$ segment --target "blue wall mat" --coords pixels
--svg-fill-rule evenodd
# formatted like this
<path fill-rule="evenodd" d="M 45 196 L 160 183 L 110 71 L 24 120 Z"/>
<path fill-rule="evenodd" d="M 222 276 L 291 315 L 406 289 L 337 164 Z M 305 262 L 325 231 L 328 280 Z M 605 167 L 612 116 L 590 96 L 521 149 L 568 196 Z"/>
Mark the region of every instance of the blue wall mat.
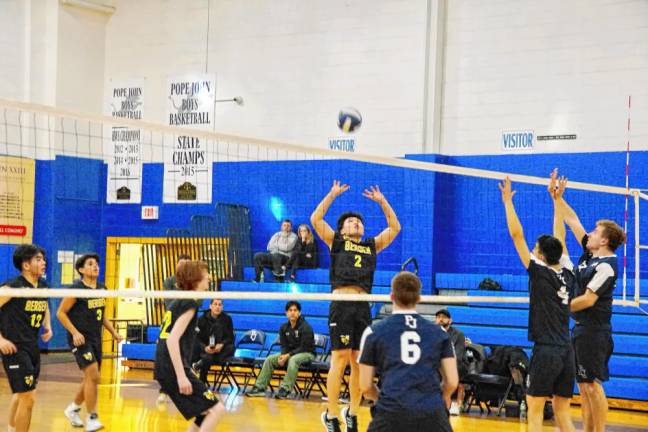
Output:
<path fill-rule="evenodd" d="M 435 206 L 434 272 L 481 273 L 512 273 L 523 274 L 523 270 L 508 235 L 504 214 L 496 181 L 460 176 L 438 174 L 436 183 Z M 546 177 L 554 167 L 560 167 L 560 173 L 575 181 L 624 186 L 625 152 L 608 153 L 507 155 L 447 157 L 440 161 L 453 165 Z M 539 234 L 552 231 L 553 208 L 549 197 L 543 187 L 517 184 L 513 186 L 518 192 L 514 200 L 530 247 Z M 624 196 L 571 190 L 566 193 L 566 198 L 579 215 L 586 229 L 592 229 L 597 219 L 608 218 L 623 224 L 624 208 Z M 638 168 L 645 166 L 648 161 L 648 152 L 634 152 L 631 157 L 631 187 L 648 188 L 648 171 Z M 573 259 L 577 259 L 581 249 L 568 231 L 568 248 Z M 630 273 L 634 271 L 634 251 L 628 249 L 628 265 Z M 414 155 L 407 158 L 431 161 L 439 159 L 433 155 Z M 632 213 L 629 225 L 629 238 L 634 237 L 634 221 Z M 648 241 L 647 225 L 643 230 L 642 241 Z M 648 265 L 642 266 L 641 274 L 648 274 Z M 648 209 L 648 205 L 644 204 L 642 210 Z M 617 252 L 622 256 L 622 247 Z M 484 223 L 490 224 L 484 229 Z"/>
<path fill-rule="evenodd" d="M 374 183 L 379 185 L 396 211 L 405 229 L 392 245 L 378 258 L 378 269 L 397 270 L 402 262 L 410 256 L 417 257 L 426 293 L 433 292 L 432 275 L 437 272 L 453 273 L 524 274 L 508 235 L 496 181 L 449 175 L 351 161 L 331 160 L 288 161 L 276 160 L 259 162 L 216 162 L 213 171 L 213 202 L 234 203 L 250 207 L 253 251 L 264 250 L 269 237 L 278 230 L 280 218 L 288 217 L 296 224 L 308 222 L 311 212 L 330 188 L 333 179 L 337 178 L 351 185 L 351 189 L 334 202 L 326 219 L 333 227 L 339 213 L 352 209 L 365 214 L 367 235 L 377 235 L 385 226 L 384 218 L 378 205 L 362 197 L 361 190 Z M 59 266 L 55 261 L 58 250 L 97 251 L 104 257 L 106 236 L 165 236 L 167 228 L 189 228 L 192 215 L 213 215 L 213 204 L 162 204 L 163 164 L 145 164 L 143 170 L 143 205 L 159 205 L 161 218 L 156 221 L 141 221 L 139 205 L 109 205 L 105 203 L 106 167 L 102 161 L 61 156 L 52 161 L 36 161 L 36 192 L 34 240 L 46 248 L 51 263 L 47 275 L 53 286 L 60 278 Z M 428 155 L 408 155 L 411 159 L 541 176 L 545 176 L 557 165 L 562 173 L 577 181 L 623 185 L 625 153 L 612 153 L 475 156 L 467 157 Z M 516 203 L 530 246 L 538 235 L 551 230 L 552 205 L 543 187 L 517 185 Z M 597 219 L 605 217 L 622 222 L 624 198 L 619 196 L 575 191 L 568 191 L 567 198 L 580 215 L 586 228 L 591 228 Z M 5 279 L 15 274 L 10 259 L 14 246 L 0 246 L 0 255 L 6 259 L 0 266 L 0 278 Z M 648 171 L 632 168 L 631 185 L 648 188 Z M 648 152 L 633 152 L 632 167 L 643 167 L 648 161 Z M 321 267 L 326 268 L 329 261 L 325 246 L 320 241 Z M 568 235 L 568 246 L 574 259 L 578 254 L 578 244 Z M 642 277 L 648 277 L 648 260 L 641 268 Z M 629 250 L 628 265 L 633 270 L 633 251 Z M 642 242 L 648 243 L 648 229 L 643 229 Z M 633 236 L 634 222 L 631 218 L 629 235 Z"/>

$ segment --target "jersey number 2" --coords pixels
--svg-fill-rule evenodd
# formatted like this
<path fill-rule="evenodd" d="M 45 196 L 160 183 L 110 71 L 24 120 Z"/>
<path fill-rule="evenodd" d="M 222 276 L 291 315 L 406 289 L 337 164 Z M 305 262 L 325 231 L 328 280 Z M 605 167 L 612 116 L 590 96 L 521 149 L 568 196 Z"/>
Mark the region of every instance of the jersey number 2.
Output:
<path fill-rule="evenodd" d="M 421 356 L 421 349 L 417 344 L 421 342 L 420 336 L 417 332 L 413 331 L 406 331 L 401 334 L 400 340 L 401 346 L 401 360 L 406 364 L 412 365 L 416 364 L 419 360 Z"/>
<path fill-rule="evenodd" d="M 167 339 L 169 335 L 167 331 L 172 321 L 172 312 L 170 311 L 166 311 L 162 322 L 161 331 L 159 337 L 161 339 Z"/>
<path fill-rule="evenodd" d="M 355 261 L 354 266 L 358 268 L 361 268 L 362 266 L 361 264 L 362 260 L 362 256 L 360 255 L 354 255 Z"/>

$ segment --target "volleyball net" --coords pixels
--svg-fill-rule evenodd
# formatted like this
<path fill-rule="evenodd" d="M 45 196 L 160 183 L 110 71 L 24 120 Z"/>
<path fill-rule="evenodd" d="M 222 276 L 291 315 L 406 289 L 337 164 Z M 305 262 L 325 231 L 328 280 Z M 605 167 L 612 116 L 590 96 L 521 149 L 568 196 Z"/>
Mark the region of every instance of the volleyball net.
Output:
<path fill-rule="evenodd" d="M 316 145 L 298 145 L 210 131 L 210 122 L 182 106 L 168 119 L 172 126 L 128 119 L 127 108 L 113 110 L 114 117 L 73 112 L 37 105 L 0 100 L 0 267 L 0 278 L 6 280 L 18 273 L 12 262 L 12 252 L 19 243 L 37 243 L 46 251 L 49 290 L 11 291 L 12 296 L 81 297 L 92 295 L 67 288 L 79 275 L 73 266 L 80 254 L 98 252 L 108 297 L 145 299 L 148 323 L 158 323 L 163 298 L 212 298 L 262 300 L 367 300 L 388 304 L 390 278 L 401 269 L 416 271 L 423 282 L 423 302 L 442 304 L 523 304 L 528 301 L 528 279 L 509 236 L 498 182 L 509 176 L 517 193 L 514 202 L 530 249 L 539 235 L 553 232 L 553 204 L 547 191 L 548 175 L 555 166 L 570 179 L 565 198 L 578 213 L 586 229 L 592 229 L 598 219 L 612 219 L 622 226 L 627 222 L 627 251 L 617 250 L 620 266 L 615 298 L 617 306 L 644 304 L 648 269 L 640 264 L 641 251 L 648 248 L 648 235 L 639 215 L 648 195 L 633 187 L 632 176 L 626 189 L 623 167 L 610 166 L 597 154 L 462 157 L 426 155 L 391 158 L 336 151 L 331 141 L 356 138 L 343 133 Z M 341 213 L 354 210 L 363 216 L 365 237 L 377 236 L 389 223 L 379 204 L 363 196 L 363 191 L 377 185 L 393 208 L 401 228 L 397 238 L 378 255 L 372 295 L 340 296 L 331 295 L 328 283 L 329 251 L 315 233 L 319 254 L 312 268 L 284 269 L 278 275 L 265 268 L 263 284 L 255 284 L 254 254 L 266 251 L 270 239 L 285 220 L 290 220 L 296 234 L 302 224 L 311 229 L 310 215 L 331 188 L 335 179 L 351 187 L 334 201 L 324 218 L 334 230 Z M 181 254 L 208 262 L 212 279 L 209 293 L 164 292 L 163 281 L 171 275 Z M 567 247 L 574 263 L 582 250 L 567 228 Z M 130 109 L 136 109 L 136 98 L 130 101 Z"/>

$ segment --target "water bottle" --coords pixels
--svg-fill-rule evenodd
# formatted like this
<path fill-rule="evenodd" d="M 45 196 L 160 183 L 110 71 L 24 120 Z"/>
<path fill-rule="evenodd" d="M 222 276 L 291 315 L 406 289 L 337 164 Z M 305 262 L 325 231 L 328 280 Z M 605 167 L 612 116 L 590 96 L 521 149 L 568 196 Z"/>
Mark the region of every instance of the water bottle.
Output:
<path fill-rule="evenodd" d="M 527 417 L 527 406 L 526 401 L 523 400 L 520 404 L 520 420 L 526 421 Z"/>

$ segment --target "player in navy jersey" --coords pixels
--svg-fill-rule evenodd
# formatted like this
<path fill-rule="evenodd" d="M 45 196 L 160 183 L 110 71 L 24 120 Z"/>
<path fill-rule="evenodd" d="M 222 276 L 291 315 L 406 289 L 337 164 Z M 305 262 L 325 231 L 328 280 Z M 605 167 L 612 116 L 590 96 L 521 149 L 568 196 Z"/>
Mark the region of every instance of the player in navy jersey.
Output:
<path fill-rule="evenodd" d="M 448 415 L 452 395 L 458 384 L 458 371 L 453 347 L 449 336 L 441 327 L 419 315 L 415 308 L 420 299 L 421 283 L 417 276 L 409 272 L 400 272 L 391 281 L 393 314 L 366 328 L 362 336 L 360 358 L 360 383 L 361 391 L 367 399 L 375 401 L 372 411 L 373 417 L 367 432 L 440 432 L 451 431 Z M 380 390 L 373 382 L 377 371 L 381 377 Z"/>
<path fill-rule="evenodd" d="M 199 301 L 188 299 L 176 299 L 171 302 L 164 316 L 157 345 L 154 376 L 160 385 L 162 391 L 169 396 L 185 419 L 195 419 L 188 431 L 213 431 L 224 411 L 224 407 L 213 392 L 205 385 L 191 369 L 191 362 L 196 335 L 197 313 L 200 306 Z M 209 276 L 207 263 L 201 261 L 184 261 L 176 268 L 176 287 L 183 291 L 206 291 L 209 287 Z"/>
<path fill-rule="evenodd" d="M 608 363 L 613 350 L 611 320 L 613 296 L 618 274 L 618 266 L 617 257 L 614 252 L 624 242 L 626 237 L 622 227 L 610 220 L 598 220 L 594 230 L 587 234 L 574 210 L 565 201 L 562 193 L 564 185 L 555 194 L 557 208 L 583 249 L 583 253 L 574 269 L 576 280 L 576 295 L 569 306 L 576 324 L 572 332 L 572 342 L 576 356 L 577 380 L 580 393 L 584 430 L 589 431 L 604 431 L 606 422 L 608 405 L 604 390 L 601 383 L 609 379 Z"/>
<path fill-rule="evenodd" d="M 529 276 L 529 311 L 528 338 L 533 344 L 533 351 L 527 378 L 528 427 L 530 432 L 541 431 L 546 398 L 551 398 L 557 425 L 561 431 L 574 431 L 569 409 L 572 395 L 575 375 L 574 357 L 569 334 L 569 288 L 574 282 L 574 275 L 561 262 L 563 247 L 560 239 L 549 235 L 539 235 L 531 255 L 524 235 L 523 228 L 517 216 L 512 198 L 516 194 L 511 189 L 511 180 L 507 177 L 499 186 L 505 209 L 508 229 L 516 250 Z M 564 237 L 564 224 L 561 235 Z"/>
<path fill-rule="evenodd" d="M 388 225 L 378 236 L 363 240 L 364 232 L 363 218 L 359 213 L 349 212 L 342 214 L 337 220 L 337 231 L 333 231 L 324 218 L 330 206 L 337 197 L 350 188 L 336 180 L 328 194 L 324 197 L 311 216 L 311 222 L 316 232 L 330 249 L 330 279 L 332 292 L 336 294 L 362 294 L 371 293 L 376 262 L 376 255 L 388 246 L 400 232 L 400 224 L 395 213 L 377 186 L 364 190 L 363 195 L 381 206 Z M 327 378 L 328 409 L 321 415 L 321 420 L 328 432 L 341 431 L 337 415 L 337 406 L 342 376 L 347 365 L 350 365 L 350 405 L 342 410 L 347 432 L 357 432 L 357 413 L 361 400 L 361 393 L 359 387 L 359 370 L 357 361 L 361 336 L 365 328 L 371 323 L 370 308 L 368 302 L 351 302 L 335 301 L 330 304 L 329 319 L 329 327 L 332 353 L 330 367 Z"/>
<path fill-rule="evenodd" d="M 105 297 L 95 298 L 66 298 L 62 300 L 57 312 L 57 317 L 68 332 L 68 343 L 79 367 L 83 372 L 83 378 L 81 386 L 74 399 L 64 411 L 65 416 L 69 419 L 73 427 L 85 427 L 85 431 L 95 431 L 103 428 L 96 411 L 98 388 L 100 375 L 99 371 L 102 357 L 102 327 L 106 328 L 115 340 L 119 341 L 123 339 L 115 330 L 111 323 L 105 316 Z M 95 254 L 85 254 L 78 258 L 74 266 L 81 278 L 72 283 L 72 288 L 94 290 L 106 290 L 105 286 L 98 281 L 99 271 L 99 256 Z M 87 413 L 85 426 L 79 415 L 81 406 L 85 401 Z"/>
<path fill-rule="evenodd" d="M 8 410 L 8 431 L 28 432 L 35 398 L 35 393 L 40 373 L 40 352 L 38 344 L 38 334 L 42 326 L 41 340 L 48 342 L 52 336 L 50 314 L 47 298 L 24 298 L 0 297 L 0 349 L 4 369 L 13 395 Z M 33 244 L 23 244 L 16 248 L 13 255 L 13 263 L 16 269 L 20 271 L 20 275 L 4 284 L 3 288 L 48 288 L 42 277 L 46 267 L 45 253 L 43 249 Z"/>

